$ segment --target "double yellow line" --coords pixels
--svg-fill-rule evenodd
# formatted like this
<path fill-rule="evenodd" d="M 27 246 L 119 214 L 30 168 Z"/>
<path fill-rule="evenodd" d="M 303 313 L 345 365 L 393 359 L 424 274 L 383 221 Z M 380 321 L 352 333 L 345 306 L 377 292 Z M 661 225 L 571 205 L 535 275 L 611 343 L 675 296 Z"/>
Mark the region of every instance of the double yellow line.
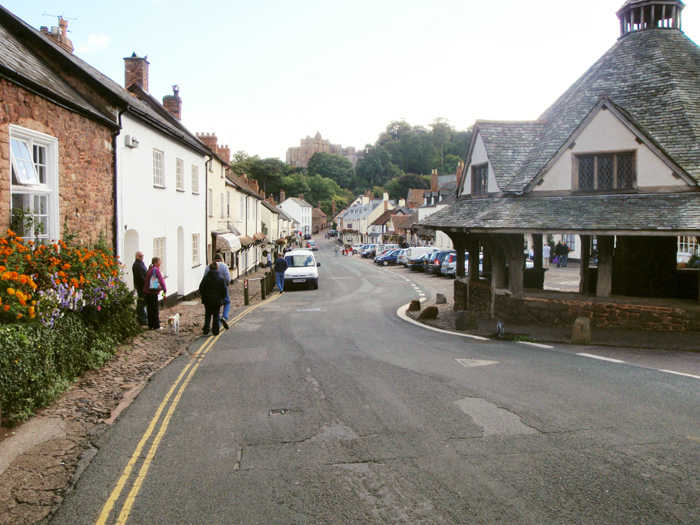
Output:
<path fill-rule="evenodd" d="M 96 525 L 106 525 L 109 516 L 122 493 L 142 452 L 155 430 L 160 417 L 174 393 L 174 397 L 166 414 L 162 420 L 141 467 L 125 500 L 116 521 L 116 525 L 122 525 L 126 524 L 133 504 L 139 492 L 162 438 L 167 430 L 173 413 L 176 408 L 185 389 L 207 353 L 212 349 L 223 332 L 210 339 L 191 357 L 190 361 L 177 378 L 156 411 L 146 431 L 137 446 L 115 487 L 102 509 Z M 228 323 L 232 326 L 246 315 L 263 304 L 259 304 L 246 310 Z M 281 295 L 277 295 L 266 303 L 276 300 Z"/>

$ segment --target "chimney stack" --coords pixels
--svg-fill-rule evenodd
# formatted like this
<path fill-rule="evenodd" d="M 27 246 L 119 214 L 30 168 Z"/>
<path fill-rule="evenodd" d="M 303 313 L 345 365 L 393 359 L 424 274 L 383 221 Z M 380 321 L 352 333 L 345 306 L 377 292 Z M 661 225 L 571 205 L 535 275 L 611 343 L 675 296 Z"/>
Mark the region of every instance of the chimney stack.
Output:
<path fill-rule="evenodd" d="M 303 194 L 299 194 L 298 198 L 301 200 L 304 200 L 304 196 Z"/>
<path fill-rule="evenodd" d="M 223 145 L 225 146 L 218 146 L 218 147 L 217 151 L 219 156 L 224 160 L 226 164 L 230 164 L 231 151 L 228 145 Z"/>
<path fill-rule="evenodd" d="M 438 190 L 438 171 L 437 169 L 433 169 L 431 175 L 431 192 L 437 192 Z"/>
<path fill-rule="evenodd" d="M 286 200 L 286 195 L 284 191 L 280 191 L 280 204 Z"/>
<path fill-rule="evenodd" d="M 196 137 L 208 148 L 214 152 L 218 151 L 217 150 L 218 139 L 215 133 L 209 134 L 211 133 L 196 133 Z"/>
<path fill-rule="evenodd" d="M 461 183 L 463 174 L 465 167 L 465 163 L 461 161 L 458 164 L 456 172 L 456 183 L 457 191 L 460 191 Z"/>
<path fill-rule="evenodd" d="M 71 41 L 67 36 L 68 21 L 59 16 L 59 27 L 52 27 L 50 32 L 47 26 L 42 26 L 39 31 L 69 53 L 73 53 L 74 47 Z"/>
<path fill-rule="evenodd" d="M 163 105 L 173 116 L 179 120 L 181 120 L 182 99 L 179 96 L 179 86 L 177 85 L 172 86 L 173 90 L 173 95 L 166 95 L 163 99 Z"/>
<path fill-rule="evenodd" d="M 131 57 L 124 58 L 125 64 L 125 88 L 127 89 L 134 84 L 139 84 L 148 93 L 148 74 L 149 62 L 147 61 L 147 57 L 140 57 L 134 52 Z"/>

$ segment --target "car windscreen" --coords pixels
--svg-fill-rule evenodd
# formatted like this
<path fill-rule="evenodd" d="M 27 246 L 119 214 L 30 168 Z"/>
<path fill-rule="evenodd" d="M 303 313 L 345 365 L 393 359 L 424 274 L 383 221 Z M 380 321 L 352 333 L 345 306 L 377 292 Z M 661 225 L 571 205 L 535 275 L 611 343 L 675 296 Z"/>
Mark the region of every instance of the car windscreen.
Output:
<path fill-rule="evenodd" d="M 289 255 L 285 257 L 286 262 L 287 260 L 288 267 L 311 267 L 315 266 L 313 257 L 309 255 Z"/>

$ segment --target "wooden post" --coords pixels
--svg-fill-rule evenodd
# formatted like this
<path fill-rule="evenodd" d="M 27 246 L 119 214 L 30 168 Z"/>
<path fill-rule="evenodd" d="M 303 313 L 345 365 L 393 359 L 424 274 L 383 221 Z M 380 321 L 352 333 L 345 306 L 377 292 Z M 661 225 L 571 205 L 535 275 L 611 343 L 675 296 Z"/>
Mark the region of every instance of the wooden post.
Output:
<path fill-rule="evenodd" d="M 249 294 L 248 283 L 248 279 L 245 279 L 244 282 L 244 305 L 249 305 Z"/>
<path fill-rule="evenodd" d="M 260 284 L 261 300 L 263 300 L 263 302 L 266 298 L 266 294 L 267 290 L 266 291 L 267 286 L 266 281 L 266 277 L 267 273 L 266 272 L 260 280 Z"/>
<path fill-rule="evenodd" d="M 584 294 L 588 293 L 590 282 L 590 259 L 591 237 L 590 235 L 580 235 L 581 243 L 581 255 L 580 278 L 580 284 L 579 293 Z"/>
<path fill-rule="evenodd" d="M 468 273 L 470 281 L 479 281 L 479 265 L 480 245 L 479 240 L 476 234 L 471 234 L 469 237 L 468 247 L 469 255 L 469 262 Z M 484 265 L 486 265 L 485 259 L 487 258 L 485 253 L 484 261 Z"/>
<path fill-rule="evenodd" d="M 532 234 L 533 239 L 534 263 L 534 268 L 541 270 L 543 267 L 543 234 Z"/>
<path fill-rule="evenodd" d="M 615 236 L 598 236 L 598 270 L 596 292 L 596 297 L 610 297 L 612 293 L 612 284 L 614 241 Z"/>

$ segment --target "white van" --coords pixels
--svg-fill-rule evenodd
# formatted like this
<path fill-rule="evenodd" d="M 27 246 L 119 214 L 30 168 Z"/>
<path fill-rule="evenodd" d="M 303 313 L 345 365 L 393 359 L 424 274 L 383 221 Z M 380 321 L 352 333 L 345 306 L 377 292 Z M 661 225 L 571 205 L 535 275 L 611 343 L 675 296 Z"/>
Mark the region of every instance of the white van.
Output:
<path fill-rule="evenodd" d="M 406 255 L 404 260 L 406 261 L 426 253 L 431 253 L 436 252 L 441 250 L 437 247 L 427 246 L 418 246 L 416 247 L 411 247 L 407 249 Z"/>
<path fill-rule="evenodd" d="M 296 249 L 286 253 L 285 257 L 288 267 L 284 274 L 284 286 L 286 290 L 288 285 L 311 285 L 314 289 L 318 289 L 318 272 L 317 268 L 321 264 L 316 262 L 314 255 L 311 250 L 303 249 Z"/>

